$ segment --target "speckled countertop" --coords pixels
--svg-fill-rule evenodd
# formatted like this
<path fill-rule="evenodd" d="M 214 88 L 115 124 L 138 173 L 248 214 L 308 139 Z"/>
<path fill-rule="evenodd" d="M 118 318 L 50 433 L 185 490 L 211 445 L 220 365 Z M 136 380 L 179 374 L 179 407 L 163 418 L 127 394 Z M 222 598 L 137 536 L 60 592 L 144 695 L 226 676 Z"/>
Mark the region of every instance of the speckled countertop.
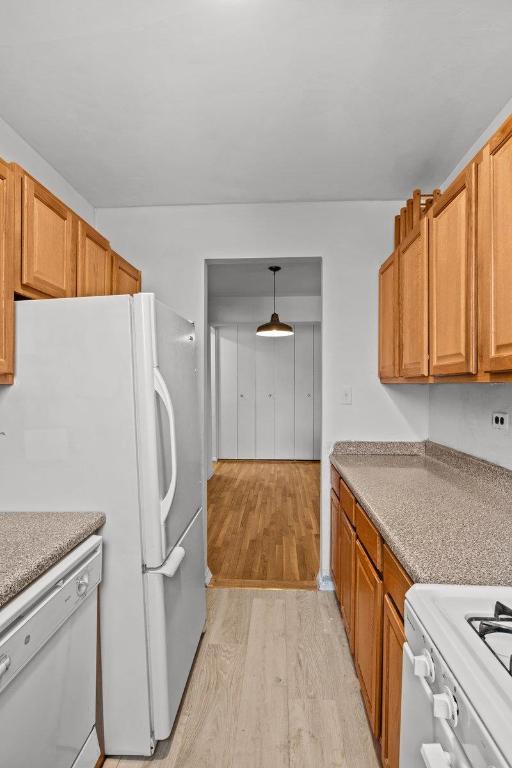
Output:
<path fill-rule="evenodd" d="M 36 513 L 24 512 L 0 512 L 0 606 L 5 604 L 46 571 L 86 538 L 104 524 L 106 516 L 101 513 L 75 512 Z"/>
<path fill-rule="evenodd" d="M 418 582 L 498 585 L 512 586 L 512 472 L 428 441 L 424 443 L 337 443 L 330 459 L 413 580 Z"/>

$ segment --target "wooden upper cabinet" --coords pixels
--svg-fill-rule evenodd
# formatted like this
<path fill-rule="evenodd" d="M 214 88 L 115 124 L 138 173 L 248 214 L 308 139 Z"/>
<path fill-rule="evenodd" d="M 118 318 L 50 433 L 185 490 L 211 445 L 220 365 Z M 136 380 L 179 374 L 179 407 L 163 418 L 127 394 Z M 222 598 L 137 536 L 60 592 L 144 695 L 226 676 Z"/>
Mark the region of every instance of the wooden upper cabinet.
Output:
<path fill-rule="evenodd" d="M 14 203 L 13 172 L 7 163 L 0 159 L 0 384 L 11 384 L 14 367 L 13 351 L 14 333 L 13 268 L 14 226 Z"/>
<path fill-rule="evenodd" d="M 355 562 L 355 641 L 355 664 L 361 686 L 361 693 L 373 734 L 377 739 L 380 729 L 381 687 L 383 583 L 358 540 L 357 540 Z"/>
<path fill-rule="evenodd" d="M 71 210 L 47 189 L 17 166 L 14 167 L 16 194 L 15 210 L 16 228 L 15 291 L 21 295 L 31 298 L 43 298 L 47 297 L 64 298 L 76 295 L 76 228 L 77 218 Z"/>
<path fill-rule="evenodd" d="M 475 166 L 472 162 L 443 193 L 436 197 L 432 209 L 430 264 L 430 374 L 437 375 L 476 374 L 475 250 Z"/>
<path fill-rule="evenodd" d="M 79 220 L 78 231 L 77 291 L 78 296 L 91 296 L 110 295 L 112 291 L 112 255 L 108 241 L 92 227 L 83 220 Z"/>
<path fill-rule="evenodd" d="M 122 257 L 116 253 L 112 251 L 112 294 L 132 294 L 140 292 L 141 288 L 141 272 Z"/>
<path fill-rule="evenodd" d="M 477 161 L 478 201 L 478 251 L 479 283 L 478 294 L 479 298 L 480 366 L 483 371 L 490 372 L 512 371 L 512 142 L 512 116 L 492 138 Z"/>
<path fill-rule="evenodd" d="M 406 378 L 428 376 L 429 371 L 428 328 L 429 305 L 428 294 L 428 217 L 424 216 L 414 227 L 402 243 L 399 252 L 399 291 L 400 317 L 399 322 L 400 356 L 399 375 Z"/>
<path fill-rule="evenodd" d="M 397 250 L 381 266 L 379 272 L 379 378 L 395 378 L 398 374 L 398 260 Z"/>
<path fill-rule="evenodd" d="M 402 621 L 388 594 L 384 598 L 383 625 L 383 665 L 382 688 L 382 716 L 381 757 L 384 768 L 399 768 L 402 671 L 403 646 L 406 640 Z"/>
<path fill-rule="evenodd" d="M 341 510 L 339 518 L 339 540 L 340 564 L 339 568 L 340 586 L 340 604 L 351 651 L 354 652 L 354 616 L 355 566 L 356 544 L 356 534 L 345 513 Z"/>

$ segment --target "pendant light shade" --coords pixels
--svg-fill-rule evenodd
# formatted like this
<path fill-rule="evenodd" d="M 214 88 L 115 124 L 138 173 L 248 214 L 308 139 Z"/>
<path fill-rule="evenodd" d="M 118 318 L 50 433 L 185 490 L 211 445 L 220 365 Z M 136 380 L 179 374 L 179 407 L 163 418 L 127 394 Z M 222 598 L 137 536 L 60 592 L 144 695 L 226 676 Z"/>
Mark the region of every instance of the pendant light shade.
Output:
<path fill-rule="evenodd" d="M 293 335 L 294 332 L 292 326 L 286 323 L 280 321 L 279 317 L 276 311 L 275 300 L 275 281 L 276 273 L 282 269 L 278 266 L 270 266 L 269 270 L 273 272 L 274 283 L 273 287 L 274 309 L 270 322 L 262 324 L 258 327 L 256 332 L 258 336 L 273 337 L 281 337 Z"/>

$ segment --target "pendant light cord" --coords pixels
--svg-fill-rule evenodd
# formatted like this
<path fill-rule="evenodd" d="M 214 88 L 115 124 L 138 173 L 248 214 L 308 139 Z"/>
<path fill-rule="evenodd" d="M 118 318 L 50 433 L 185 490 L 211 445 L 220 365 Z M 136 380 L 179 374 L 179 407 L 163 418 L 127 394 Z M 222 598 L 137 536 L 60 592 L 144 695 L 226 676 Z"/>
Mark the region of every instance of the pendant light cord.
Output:
<path fill-rule="evenodd" d="M 273 271 L 273 279 L 274 277 L 273 283 L 273 287 L 274 309 L 274 313 L 275 315 L 276 307 L 276 300 L 275 302 L 276 296 L 276 291 L 275 287 L 276 277 L 276 273 L 277 272 Z"/>

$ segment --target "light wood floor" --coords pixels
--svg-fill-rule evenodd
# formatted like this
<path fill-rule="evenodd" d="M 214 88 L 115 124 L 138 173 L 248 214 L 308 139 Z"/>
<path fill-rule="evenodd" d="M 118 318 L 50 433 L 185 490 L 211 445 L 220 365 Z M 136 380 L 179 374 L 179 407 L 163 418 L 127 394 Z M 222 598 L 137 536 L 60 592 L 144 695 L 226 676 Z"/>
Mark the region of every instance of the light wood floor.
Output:
<path fill-rule="evenodd" d="M 319 566 L 319 491 L 320 463 L 311 461 L 219 461 L 216 465 L 214 475 L 208 482 L 208 563 L 213 576 L 212 586 L 275 586 L 299 588 L 316 588 L 316 577 Z"/>
<path fill-rule="evenodd" d="M 298 590 L 208 589 L 209 614 L 208 627 L 198 654 L 173 737 L 159 744 L 153 759 L 111 759 L 106 761 L 105 768 L 142 768 L 147 765 L 157 768 L 379 768 L 346 638 L 333 594 Z"/>

